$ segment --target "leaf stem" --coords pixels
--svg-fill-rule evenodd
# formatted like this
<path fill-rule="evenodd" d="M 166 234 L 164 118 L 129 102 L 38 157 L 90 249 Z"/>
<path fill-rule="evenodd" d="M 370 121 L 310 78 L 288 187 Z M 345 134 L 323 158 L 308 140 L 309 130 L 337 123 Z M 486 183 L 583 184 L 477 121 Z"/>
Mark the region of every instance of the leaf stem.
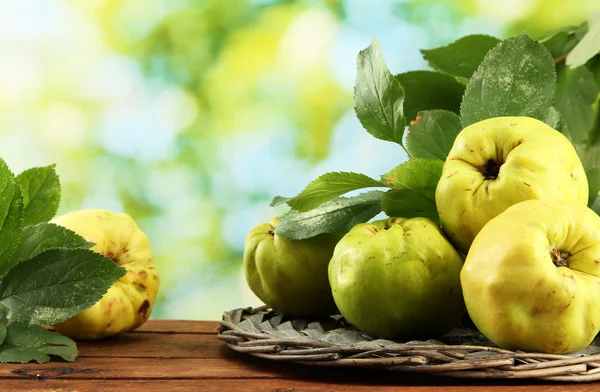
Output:
<path fill-rule="evenodd" d="M 401 144 L 400 144 L 403 149 L 406 153 L 408 157 L 408 159 L 413 159 L 413 156 L 412 155 L 407 149 L 402 142 Z"/>
<path fill-rule="evenodd" d="M 554 63 L 557 64 L 565 60 L 568 55 L 569 55 L 570 51 L 569 51 L 567 52 L 566 52 L 560 56 L 554 59 L 553 60 Z"/>

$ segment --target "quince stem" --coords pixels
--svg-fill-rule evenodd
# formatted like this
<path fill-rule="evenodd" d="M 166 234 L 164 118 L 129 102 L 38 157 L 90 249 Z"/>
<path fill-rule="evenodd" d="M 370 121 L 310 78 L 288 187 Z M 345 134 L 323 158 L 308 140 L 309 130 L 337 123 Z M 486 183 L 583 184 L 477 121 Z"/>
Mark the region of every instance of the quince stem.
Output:
<path fill-rule="evenodd" d="M 553 263 L 558 267 L 562 266 L 563 267 L 569 267 L 568 261 L 568 257 L 571 256 L 569 252 L 560 251 L 552 246 L 550 253 Z"/>

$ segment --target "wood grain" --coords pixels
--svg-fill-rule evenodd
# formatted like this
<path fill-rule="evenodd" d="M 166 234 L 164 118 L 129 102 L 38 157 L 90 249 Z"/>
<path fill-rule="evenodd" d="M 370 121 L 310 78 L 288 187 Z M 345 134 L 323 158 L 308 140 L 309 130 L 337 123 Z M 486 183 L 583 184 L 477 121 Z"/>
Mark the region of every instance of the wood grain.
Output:
<path fill-rule="evenodd" d="M 227 350 L 224 344 L 216 339 L 214 334 L 201 334 L 179 333 L 168 334 L 157 332 L 151 332 L 139 333 L 135 332 L 121 335 L 100 341 L 88 342 L 78 342 L 79 357 L 111 357 L 134 358 L 221 358 Z"/>
<path fill-rule="evenodd" d="M 401 385 L 409 382 L 428 380 L 437 384 L 447 383 L 448 379 L 366 369 L 352 370 L 344 368 L 319 368 L 294 364 L 277 363 L 227 351 L 223 353 L 223 358 L 213 359 L 183 358 L 145 358 L 141 359 L 98 357 L 81 357 L 75 363 L 53 362 L 42 364 L 0 364 L 0 378 L 37 380 L 58 379 L 86 380 L 103 379 L 191 379 L 231 379 L 289 379 L 330 381 L 337 380 L 347 383 L 370 383 L 378 385 Z"/>
<path fill-rule="evenodd" d="M 222 380 L 217 383 L 211 380 L 106 380 L 101 381 L 81 380 L 75 382 L 71 380 L 46 380 L 42 381 L 24 380 L 2 380 L 2 391 L 26 390 L 39 392 L 60 391 L 91 391 L 106 392 L 139 391 L 155 392 L 168 390 L 169 392 L 190 391 L 215 392 L 219 391 L 236 392 L 327 392 L 335 391 L 354 392 L 422 392 L 436 391 L 443 392 L 501 392 L 509 390 L 513 392 L 529 392 L 533 391 L 554 392 L 589 392 L 598 391 L 598 385 L 586 384 L 573 386 L 555 385 L 539 385 L 535 386 L 513 385 L 508 389 L 506 385 L 451 385 L 447 386 L 417 385 L 401 387 L 393 386 L 383 386 L 364 384 L 348 384 L 332 382 L 326 383 L 319 383 L 297 380 Z"/>
<path fill-rule="evenodd" d="M 146 332 L 172 334 L 180 333 L 207 334 L 216 334 L 216 330 L 219 324 L 217 321 L 204 321 L 182 320 L 161 320 L 151 319 L 130 333 L 148 333 Z M 54 330 L 55 329 L 51 326 L 46 325 L 45 327 L 50 330 Z"/>
<path fill-rule="evenodd" d="M 219 324 L 217 321 L 202 321 L 180 320 L 160 320 L 150 319 L 136 330 L 137 333 L 142 332 L 171 333 L 186 333 L 209 334 L 216 334 L 216 330 Z"/>
<path fill-rule="evenodd" d="M 119 379 L 123 378 L 136 379 L 158 379 L 181 378 L 199 379 L 240 378 L 274 378 L 278 376 L 276 371 L 265 368 L 256 368 L 237 361 L 233 361 L 226 359 L 199 359 L 195 358 L 175 359 L 150 358 L 146 359 L 116 358 L 89 358 L 81 357 L 73 364 L 62 362 L 52 362 L 44 364 L 22 364 L 0 365 L 0 377 L 7 378 L 24 378 L 35 379 L 39 378 L 88 379 Z"/>
<path fill-rule="evenodd" d="M 0 364 L 0 391 L 22 390 L 35 391 L 184 391 L 196 390 L 207 391 L 256 392 L 261 391 L 318 392 L 341 390 L 351 392 L 374 391 L 380 392 L 403 391 L 418 392 L 434 390 L 439 391 L 474 391 L 557 392 L 562 391 L 587 392 L 600 390 L 600 383 L 566 384 L 525 380 L 473 380 L 400 373 L 378 370 L 347 368 L 322 368 L 270 361 L 235 352 L 227 348 L 224 343 L 216 339 L 217 322 L 150 320 L 138 331 L 95 342 L 79 342 L 80 357 L 72 364 L 58 360 L 44 364 Z"/>

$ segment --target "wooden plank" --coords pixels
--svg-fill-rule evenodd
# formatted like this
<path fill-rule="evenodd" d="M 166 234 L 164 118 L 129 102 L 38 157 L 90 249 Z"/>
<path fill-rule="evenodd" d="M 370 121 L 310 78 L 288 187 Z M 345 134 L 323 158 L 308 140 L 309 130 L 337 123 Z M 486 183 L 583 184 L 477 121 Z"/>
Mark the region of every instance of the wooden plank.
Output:
<path fill-rule="evenodd" d="M 155 380 L 104 380 L 100 381 L 82 380 L 1 380 L 2 391 L 24 390 L 31 391 L 96 391 L 100 390 L 108 392 L 133 391 L 168 391 L 172 392 L 189 391 L 218 392 L 216 391 L 243 392 L 284 391 L 295 392 L 329 392 L 333 391 L 356 392 L 428 392 L 433 390 L 447 392 L 499 392 L 509 390 L 513 392 L 589 392 L 598 391 L 599 384 L 590 384 L 566 385 L 562 384 L 544 385 L 519 385 L 512 383 L 505 383 L 501 385 L 469 385 L 467 380 L 462 386 L 457 384 L 444 386 L 424 380 L 422 385 L 407 385 L 403 386 L 383 385 L 354 384 L 341 382 L 320 383 L 298 380 Z"/>
<path fill-rule="evenodd" d="M 243 361 L 233 357 L 216 359 L 179 358 L 173 359 L 154 358 L 137 360 L 129 358 L 100 358 L 80 357 L 73 363 L 55 361 L 42 364 L 31 363 L 25 364 L 0 364 L 0 378 L 43 379 L 55 378 L 70 379 L 161 379 L 184 378 L 194 379 L 245 378 L 272 378 L 281 377 L 276 363 L 271 366 L 259 363 L 253 357 Z M 305 374 L 309 368 L 297 366 L 298 374 Z"/>
<path fill-rule="evenodd" d="M 123 379 L 155 380 L 162 379 L 271 379 L 278 378 L 315 380 L 320 379 L 329 380 L 333 379 L 368 382 L 375 380 L 378 384 L 410 379 L 413 375 L 368 369 L 322 368 L 265 360 L 234 352 L 224 348 L 221 358 L 200 359 L 196 358 L 140 358 L 80 357 L 73 363 L 55 361 L 42 364 L 31 363 L 27 364 L 0 364 L 0 378 L 7 379 L 86 379 L 90 380 Z"/>
<path fill-rule="evenodd" d="M 219 324 L 217 321 L 204 321 L 182 320 L 159 320 L 151 319 L 134 331 L 137 332 L 145 332 L 168 333 L 183 333 L 216 334 L 216 330 Z"/>
<path fill-rule="evenodd" d="M 320 368 L 263 360 L 229 350 L 216 337 L 217 322 L 189 321 L 165 321 L 151 320 L 139 331 L 95 342 L 79 342 L 80 356 L 75 363 L 55 361 L 45 364 L 0 364 L 0 390 L 61 390 L 94 391 L 147 390 L 151 391 L 170 390 L 187 390 L 247 392 L 270 390 L 287 390 L 313 392 L 340 390 L 353 392 L 370 391 L 423 391 L 433 389 L 447 391 L 502 391 L 508 388 L 512 391 L 523 392 L 548 391 L 555 392 L 567 390 L 566 384 L 551 384 L 525 380 L 478 380 L 458 379 L 390 372 L 372 369 Z M 568 385 L 568 391 L 585 392 L 600 390 L 600 383 Z"/>
<path fill-rule="evenodd" d="M 414 385 L 441 386 L 460 385 L 463 389 L 467 386 L 478 386 L 473 391 L 485 390 L 481 386 L 502 385 L 504 389 L 509 385 L 512 392 L 515 386 L 533 383 L 525 380 L 470 380 L 391 372 L 371 369 L 321 368 L 274 362 L 242 356 L 233 352 L 231 358 L 215 359 L 160 359 L 138 360 L 118 358 L 81 358 L 73 364 L 54 362 L 43 364 L 27 364 L 23 365 L 5 364 L 0 365 L 0 389 L 5 390 L 8 379 L 19 380 L 15 385 L 37 385 L 27 381 L 54 381 L 71 380 L 66 385 L 76 386 L 79 382 L 96 380 L 104 387 L 110 379 L 114 381 L 109 385 L 115 385 L 115 390 L 127 380 L 132 381 L 128 385 L 147 385 L 148 381 L 174 382 L 181 386 L 192 386 L 194 390 L 200 390 L 199 385 L 212 385 L 219 386 L 219 390 L 248 391 L 248 385 L 255 385 L 257 390 L 282 389 L 281 385 L 290 385 L 293 380 L 308 391 L 334 390 L 331 385 L 346 384 L 340 390 L 363 385 L 392 386 L 402 385 L 409 386 Z M 565 391 L 565 384 L 551 383 L 562 387 L 553 391 Z M 587 391 L 584 389 L 573 389 L 569 385 L 570 391 Z M 594 385 L 597 391 L 600 384 L 579 384 L 582 385 Z M 190 383 L 177 383 L 186 379 Z M 547 391 L 551 389 L 544 389 L 537 389 Z M 536 389 L 522 389 L 526 391 Z"/>
<path fill-rule="evenodd" d="M 226 379 L 284 379 L 323 380 L 343 380 L 347 382 L 358 382 L 378 384 L 400 384 L 414 378 L 442 380 L 437 378 L 372 369 L 327 368 L 315 367 L 264 360 L 233 352 L 227 352 L 222 359 L 198 359 L 194 358 L 176 359 L 167 359 L 155 358 L 134 360 L 130 358 L 79 358 L 75 363 L 53 362 L 42 364 L 0 364 L 0 378 L 39 379 L 144 379 L 211 379 L 215 380 Z M 445 378 L 442 382 L 446 383 L 452 378 Z"/>
<path fill-rule="evenodd" d="M 212 334 L 217 334 L 216 330 L 219 324 L 217 321 L 205 321 L 183 320 L 162 320 L 150 319 L 141 326 L 137 328 L 134 332 L 147 333 L 147 332 L 171 334 L 176 333 Z M 45 325 L 46 328 L 50 330 L 54 330 L 53 326 Z"/>
<path fill-rule="evenodd" d="M 85 342 L 78 342 L 79 357 L 106 357 L 139 358 L 217 358 L 225 356 L 229 350 L 222 341 L 217 340 L 216 334 L 170 334 L 147 332 L 145 333 L 128 333 L 99 341 Z"/>

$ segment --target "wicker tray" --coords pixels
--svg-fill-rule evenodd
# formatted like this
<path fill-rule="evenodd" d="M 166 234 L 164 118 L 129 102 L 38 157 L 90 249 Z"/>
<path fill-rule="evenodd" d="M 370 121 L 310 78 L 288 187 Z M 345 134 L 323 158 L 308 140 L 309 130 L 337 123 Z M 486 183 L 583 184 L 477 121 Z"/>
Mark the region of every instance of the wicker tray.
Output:
<path fill-rule="evenodd" d="M 224 313 L 218 331 L 218 338 L 226 342 L 231 349 L 266 359 L 319 366 L 345 366 L 378 368 L 386 370 L 476 379 L 537 379 L 567 382 L 583 382 L 600 380 L 600 341 L 596 340 L 585 350 L 567 355 L 558 355 L 504 350 L 495 346 L 476 330 L 465 328 L 456 328 L 437 340 L 400 342 L 373 338 L 352 327 L 340 316 L 333 316 L 327 319 L 316 321 L 300 319 L 288 320 L 265 307 L 236 309 Z"/>

